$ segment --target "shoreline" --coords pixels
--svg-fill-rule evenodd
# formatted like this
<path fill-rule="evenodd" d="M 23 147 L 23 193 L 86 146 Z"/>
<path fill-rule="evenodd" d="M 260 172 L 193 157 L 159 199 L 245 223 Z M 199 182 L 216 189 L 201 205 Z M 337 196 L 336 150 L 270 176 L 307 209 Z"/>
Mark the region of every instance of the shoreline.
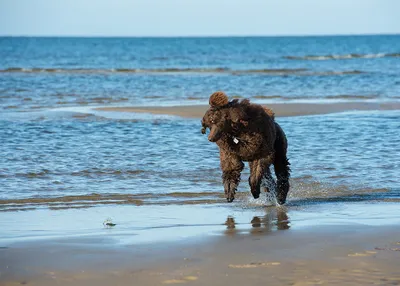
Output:
<path fill-rule="evenodd" d="M 234 228 L 227 227 L 228 236 L 216 236 L 201 240 L 197 239 L 159 244 L 152 244 L 121 246 L 113 246 L 111 241 L 101 237 L 91 238 L 57 239 L 40 242 L 17 244 L 0 250 L 0 259 L 12 258 L 2 264 L 0 279 L 1 285 L 101 285 L 115 284 L 120 285 L 160 285 L 170 284 L 217 285 L 244 285 L 245 282 L 251 285 L 311 285 L 319 284 L 362 285 L 373 283 L 384 285 L 400 283 L 400 272 L 396 267 L 400 254 L 400 232 L 395 226 L 325 225 L 299 230 L 268 233 L 255 231 L 246 236 L 235 234 Z"/>
<path fill-rule="evenodd" d="M 267 106 L 275 112 L 275 117 L 307 116 L 308 115 L 319 115 L 344 112 L 359 111 L 373 111 L 396 110 L 400 110 L 400 102 L 339 102 L 335 103 L 274 103 L 262 104 L 263 106 Z M 181 106 L 137 106 L 115 107 L 103 107 L 93 108 L 92 110 L 104 112 L 115 112 L 138 113 L 142 113 L 162 115 L 168 115 L 177 116 L 185 118 L 202 118 L 209 106 L 207 105 L 183 105 Z"/>
<path fill-rule="evenodd" d="M 271 207 L 242 204 L 193 207 L 159 207 L 131 206 L 101 207 L 84 210 L 40 211 L 18 212 L 17 216 L 9 214 L 17 220 L 12 221 L 5 216 L 11 227 L 2 226 L 6 233 L 18 235 L 19 239 L 2 240 L 0 244 L 0 285 L 11 286 L 28 284 L 45 286 L 50 285 L 163 285 L 167 284 L 224 285 L 311 285 L 319 284 L 362 285 L 374 282 L 378 285 L 387 285 L 392 282 L 400 283 L 400 274 L 396 262 L 400 257 L 400 239 L 398 203 L 394 202 L 368 203 L 332 203 L 304 205 L 295 203 L 284 207 Z M 102 227 L 98 214 L 114 216 L 117 225 L 113 227 Z M 147 221 L 142 215 L 152 214 Z M 52 225 L 54 230 L 46 232 Z M 157 223 L 151 227 L 155 218 Z"/>

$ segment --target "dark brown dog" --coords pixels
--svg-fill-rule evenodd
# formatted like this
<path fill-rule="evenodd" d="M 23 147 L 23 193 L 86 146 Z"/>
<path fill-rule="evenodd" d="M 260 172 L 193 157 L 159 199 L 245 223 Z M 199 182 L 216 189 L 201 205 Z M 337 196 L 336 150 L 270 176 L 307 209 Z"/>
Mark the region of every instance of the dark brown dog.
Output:
<path fill-rule="evenodd" d="M 274 119 L 274 115 L 272 111 L 257 104 L 252 104 L 249 100 L 245 99 L 241 101 L 237 100 L 229 101 L 227 96 L 222 92 L 215 92 L 210 97 L 210 107 L 205 114 L 202 120 L 202 133 L 206 134 L 206 128 L 210 129 L 208 140 L 217 144 L 220 152 L 220 165 L 223 172 L 222 176 L 225 194 L 228 202 L 232 202 L 240 180 L 240 174 L 244 167 L 243 161 L 249 162 L 250 171 L 249 184 L 254 198 L 259 198 L 262 180 L 265 179 L 273 186 L 274 182 L 270 172 L 270 164 L 274 165 L 275 174 L 277 178 L 277 199 L 280 204 L 284 204 L 289 190 L 290 165 L 287 156 L 287 140 L 285 134 L 280 126 Z"/>

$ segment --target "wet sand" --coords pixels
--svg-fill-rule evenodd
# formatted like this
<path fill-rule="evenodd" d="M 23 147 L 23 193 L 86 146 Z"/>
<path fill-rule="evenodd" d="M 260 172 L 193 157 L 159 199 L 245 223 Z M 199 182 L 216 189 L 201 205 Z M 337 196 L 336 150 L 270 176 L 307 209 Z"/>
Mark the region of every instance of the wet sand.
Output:
<path fill-rule="evenodd" d="M 167 285 L 321 285 L 400 285 L 400 271 L 398 267 L 400 256 L 400 232 L 398 227 L 383 226 L 347 225 L 318 226 L 300 230 L 288 230 L 282 227 L 280 231 L 271 233 L 263 231 L 262 224 L 254 220 L 252 230 L 246 235 L 236 232 L 234 223 L 226 225 L 226 230 L 223 236 L 215 236 L 200 240 L 194 239 L 178 242 L 117 246 L 111 240 L 100 237 L 57 239 L 28 243 L 14 244 L 0 250 L 0 285 Z"/>
<path fill-rule="evenodd" d="M 283 117 L 296 116 L 315 115 L 351 111 L 382 110 L 400 110 L 400 102 L 367 102 L 349 102 L 327 103 L 277 103 L 265 104 L 275 112 L 276 116 L 281 116 Z M 107 107 L 97 108 L 94 110 L 112 112 L 122 112 L 145 113 L 171 115 L 189 118 L 201 118 L 204 114 L 208 107 L 207 105 L 186 105 L 186 106 L 148 107 Z"/>

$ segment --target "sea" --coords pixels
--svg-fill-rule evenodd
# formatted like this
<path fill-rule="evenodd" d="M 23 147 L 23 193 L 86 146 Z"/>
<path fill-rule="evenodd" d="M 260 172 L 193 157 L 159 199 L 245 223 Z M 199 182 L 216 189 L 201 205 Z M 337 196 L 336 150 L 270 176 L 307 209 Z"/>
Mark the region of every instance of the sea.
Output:
<path fill-rule="evenodd" d="M 0 246 L 28 240 L 49 239 L 57 237 L 107 236 L 117 243 L 136 243 L 230 234 L 241 235 L 268 234 L 283 230 L 295 231 L 319 225 L 336 225 L 359 224 L 373 225 L 400 224 L 400 110 L 366 110 L 317 115 L 282 117 L 275 118 L 287 134 L 289 145 L 288 154 L 292 172 L 290 192 L 286 206 L 277 206 L 271 193 L 257 200 L 252 199 L 247 181 L 249 170 L 245 168 L 235 201 L 229 205 L 224 198 L 217 146 L 200 133 L 200 119 L 163 115 L 122 112 L 100 112 L 96 107 L 207 105 L 210 94 L 217 90 L 223 90 L 232 98 L 248 98 L 255 103 L 318 103 L 326 105 L 337 102 L 369 102 L 388 103 L 400 101 L 400 35 L 377 35 L 372 36 L 158 38 L 130 38 L 0 37 Z"/>

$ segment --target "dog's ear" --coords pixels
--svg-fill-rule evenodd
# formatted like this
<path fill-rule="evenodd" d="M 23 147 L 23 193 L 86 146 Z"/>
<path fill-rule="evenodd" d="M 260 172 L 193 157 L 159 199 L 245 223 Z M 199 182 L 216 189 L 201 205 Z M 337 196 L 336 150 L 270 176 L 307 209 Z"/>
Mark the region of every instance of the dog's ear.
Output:
<path fill-rule="evenodd" d="M 201 127 L 201 132 L 202 134 L 206 134 L 206 125 L 204 120 L 204 116 L 203 119 L 201 121 L 202 129 Z"/>
<path fill-rule="evenodd" d="M 221 107 L 228 104 L 229 100 L 228 97 L 225 93 L 221 91 L 217 91 L 212 94 L 209 99 L 209 105 L 212 107 Z"/>

